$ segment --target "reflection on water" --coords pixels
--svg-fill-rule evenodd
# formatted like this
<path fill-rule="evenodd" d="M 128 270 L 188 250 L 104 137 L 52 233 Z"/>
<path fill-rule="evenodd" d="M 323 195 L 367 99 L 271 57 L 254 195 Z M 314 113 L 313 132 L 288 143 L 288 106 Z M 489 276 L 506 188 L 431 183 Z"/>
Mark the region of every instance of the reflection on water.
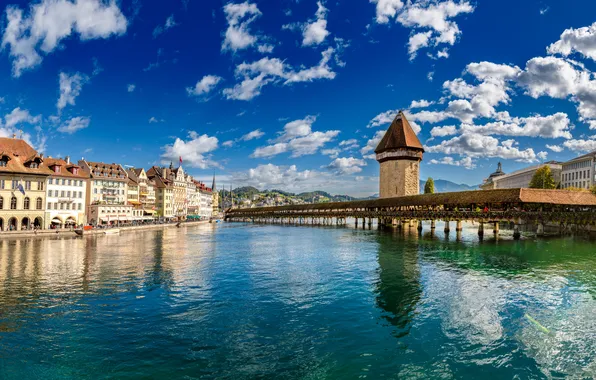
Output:
<path fill-rule="evenodd" d="M 495 239 L 489 235 L 480 243 L 474 229 L 447 236 L 440 232 L 418 234 L 416 229 L 385 232 L 329 227 L 318 228 L 228 224 L 74 239 L 44 239 L 0 240 L 0 379 L 130 378 L 422 378 L 484 378 L 488 372 L 494 378 L 596 377 L 596 258 L 592 242 L 572 238 L 516 241 Z"/>

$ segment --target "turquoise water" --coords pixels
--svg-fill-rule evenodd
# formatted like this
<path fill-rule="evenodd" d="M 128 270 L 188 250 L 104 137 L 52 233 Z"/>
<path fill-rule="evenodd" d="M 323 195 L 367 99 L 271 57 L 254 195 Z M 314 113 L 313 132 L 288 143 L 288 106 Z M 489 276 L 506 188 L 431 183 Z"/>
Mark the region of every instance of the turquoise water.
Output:
<path fill-rule="evenodd" d="M 480 243 L 472 226 L 462 236 L 438 234 L 357 230 L 350 228 L 227 224 L 74 239 L 0 241 L 0 379 L 199 379 L 242 379 L 265 378 L 288 379 L 344 379 L 487 378 L 596 378 L 596 253 L 594 242 L 578 238 L 511 241 L 505 232 L 502 240 L 487 238 Z"/>

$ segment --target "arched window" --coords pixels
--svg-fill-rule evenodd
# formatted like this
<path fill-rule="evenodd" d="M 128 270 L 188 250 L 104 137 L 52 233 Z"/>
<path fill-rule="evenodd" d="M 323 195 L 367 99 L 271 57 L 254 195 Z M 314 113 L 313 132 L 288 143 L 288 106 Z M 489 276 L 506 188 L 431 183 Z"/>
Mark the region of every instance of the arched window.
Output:
<path fill-rule="evenodd" d="M 25 210 L 29 210 L 30 208 L 30 198 L 28 197 L 27 196 L 24 200 L 24 208 Z"/>
<path fill-rule="evenodd" d="M 40 196 L 38 199 L 37 197 L 36 204 L 36 208 L 37 210 L 41 210 L 42 208 L 42 199 Z"/>
<path fill-rule="evenodd" d="M 11 199 L 11 202 L 10 207 L 12 210 L 16 210 L 17 208 L 17 198 L 13 196 Z"/>

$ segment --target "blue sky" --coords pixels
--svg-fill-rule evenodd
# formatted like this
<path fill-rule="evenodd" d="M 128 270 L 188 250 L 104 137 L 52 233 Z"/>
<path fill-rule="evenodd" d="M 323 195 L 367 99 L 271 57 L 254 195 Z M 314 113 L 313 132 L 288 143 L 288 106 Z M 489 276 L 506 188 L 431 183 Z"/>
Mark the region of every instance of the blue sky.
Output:
<path fill-rule="evenodd" d="M 502 161 L 506 172 L 550 160 L 565 160 L 596 148 L 596 32 L 596 2 L 586 0 L 556 1 L 355 0 L 339 2 L 310 0 L 252 1 L 181 0 L 157 1 L 46 0 L 42 1 L 14 1 L 2 8 L 2 49 L 0 59 L 0 135 L 21 134 L 45 154 L 147 167 L 183 159 L 186 170 L 205 181 L 215 172 L 222 183 L 299 191 L 321 189 L 336 193 L 367 195 L 378 192 L 378 165 L 370 153 L 396 111 L 403 108 L 427 149 L 420 176 L 478 185 Z"/>

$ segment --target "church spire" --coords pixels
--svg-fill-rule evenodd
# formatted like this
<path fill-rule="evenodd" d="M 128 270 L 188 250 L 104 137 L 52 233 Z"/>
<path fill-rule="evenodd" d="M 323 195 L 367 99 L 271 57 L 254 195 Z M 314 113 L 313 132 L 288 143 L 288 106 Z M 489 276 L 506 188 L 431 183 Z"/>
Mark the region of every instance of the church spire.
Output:
<path fill-rule="evenodd" d="M 212 191 L 216 191 L 216 183 L 215 178 L 215 174 L 214 172 L 213 177 L 212 187 Z"/>

